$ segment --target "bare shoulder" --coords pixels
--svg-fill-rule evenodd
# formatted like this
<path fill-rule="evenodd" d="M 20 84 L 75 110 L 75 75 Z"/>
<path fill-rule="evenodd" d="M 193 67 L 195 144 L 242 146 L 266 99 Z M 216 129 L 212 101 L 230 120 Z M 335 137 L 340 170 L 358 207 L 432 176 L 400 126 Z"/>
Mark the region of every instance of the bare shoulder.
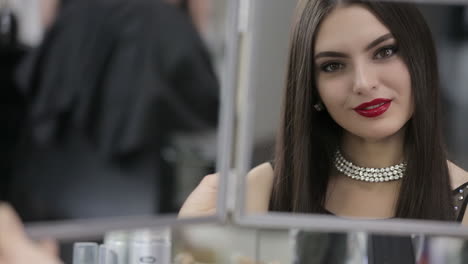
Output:
<path fill-rule="evenodd" d="M 263 213 L 268 211 L 269 203 L 270 198 L 273 184 L 274 173 L 270 163 L 264 163 L 254 168 L 248 173 L 247 178 L 247 191 L 246 208 L 249 213 Z"/>
<path fill-rule="evenodd" d="M 455 189 L 461 185 L 467 182 L 468 182 L 468 172 L 458 166 L 452 162 L 451 161 L 447 161 L 449 170 L 452 187 L 452 189 Z"/>
<path fill-rule="evenodd" d="M 274 172 L 272 167 L 270 163 L 266 162 L 257 166 L 251 170 L 249 172 L 247 176 L 248 180 L 248 182 L 257 183 L 272 183 L 273 181 Z"/>

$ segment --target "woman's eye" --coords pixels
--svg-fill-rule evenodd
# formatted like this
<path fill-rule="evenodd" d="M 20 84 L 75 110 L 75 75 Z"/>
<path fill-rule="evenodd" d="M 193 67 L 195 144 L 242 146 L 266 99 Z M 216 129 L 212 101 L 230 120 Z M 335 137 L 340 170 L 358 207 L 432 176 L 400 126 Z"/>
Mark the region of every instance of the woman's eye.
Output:
<path fill-rule="evenodd" d="M 382 48 L 376 53 L 375 58 L 377 59 L 381 59 L 393 56 L 397 51 L 397 48 L 394 46 L 390 46 L 388 47 L 384 47 Z"/>
<path fill-rule="evenodd" d="M 326 64 L 321 67 L 322 71 L 327 72 L 334 72 L 340 70 L 344 67 L 344 65 L 340 63 L 330 63 Z"/>

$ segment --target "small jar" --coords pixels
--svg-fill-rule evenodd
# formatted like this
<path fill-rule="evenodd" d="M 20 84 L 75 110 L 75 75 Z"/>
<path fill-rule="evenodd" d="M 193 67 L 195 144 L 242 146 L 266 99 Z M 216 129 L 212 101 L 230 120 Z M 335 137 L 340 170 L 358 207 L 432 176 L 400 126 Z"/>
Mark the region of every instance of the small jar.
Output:
<path fill-rule="evenodd" d="M 129 264 L 171 264 L 171 233 L 169 228 L 161 228 L 163 229 L 147 230 L 142 230 L 133 232 L 130 237 L 129 250 Z"/>

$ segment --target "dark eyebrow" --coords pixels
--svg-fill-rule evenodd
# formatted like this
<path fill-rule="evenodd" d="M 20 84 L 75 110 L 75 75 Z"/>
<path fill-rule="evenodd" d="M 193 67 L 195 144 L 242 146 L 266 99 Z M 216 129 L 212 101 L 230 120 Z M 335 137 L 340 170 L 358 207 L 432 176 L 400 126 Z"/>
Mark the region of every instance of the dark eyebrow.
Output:
<path fill-rule="evenodd" d="M 325 57 L 346 57 L 348 56 L 343 53 L 339 52 L 325 51 L 326 52 L 321 52 L 316 55 L 315 56 L 316 61 L 318 58 Z"/>
<path fill-rule="evenodd" d="M 394 37 L 393 36 L 391 33 L 389 33 L 382 36 L 381 36 L 370 43 L 365 49 L 365 51 L 368 51 L 382 42 L 383 42 Z M 316 54 L 314 58 L 317 59 L 323 57 L 339 57 L 344 58 L 342 57 L 347 57 L 347 55 L 343 53 L 339 52 L 329 51 L 324 51 L 326 52 L 321 52 L 317 54 Z"/>
<path fill-rule="evenodd" d="M 388 33 L 378 38 L 370 43 L 365 49 L 365 51 L 368 51 L 382 42 L 383 42 L 394 37 L 393 36 L 391 33 Z"/>

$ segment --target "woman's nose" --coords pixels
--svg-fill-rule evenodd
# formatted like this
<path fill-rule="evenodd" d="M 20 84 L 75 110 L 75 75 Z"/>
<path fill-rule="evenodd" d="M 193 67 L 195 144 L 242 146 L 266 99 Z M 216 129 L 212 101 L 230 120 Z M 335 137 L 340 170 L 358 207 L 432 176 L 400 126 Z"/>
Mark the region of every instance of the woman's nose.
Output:
<path fill-rule="evenodd" d="M 375 89 L 377 85 L 377 81 L 375 69 L 373 69 L 373 66 L 365 63 L 359 63 L 355 65 L 354 69 L 353 92 L 357 93 L 358 94 L 364 94 L 368 93 L 373 89 Z"/>

